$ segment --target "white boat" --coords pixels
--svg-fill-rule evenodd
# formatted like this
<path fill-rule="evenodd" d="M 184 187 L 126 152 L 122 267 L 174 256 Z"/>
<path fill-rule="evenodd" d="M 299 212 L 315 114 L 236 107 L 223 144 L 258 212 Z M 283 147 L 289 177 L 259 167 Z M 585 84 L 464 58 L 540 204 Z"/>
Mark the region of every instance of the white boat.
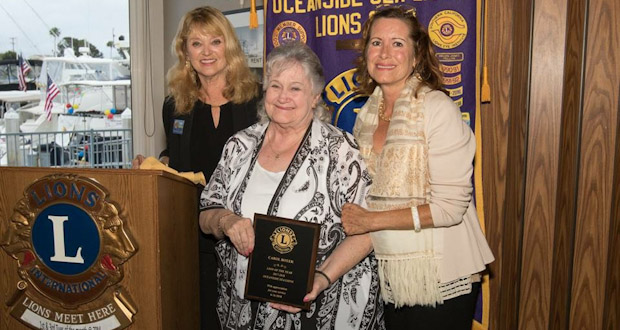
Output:
<path fill-rule="evenodd" d="M 40 91 L 36 90 L 29 90 L 27 91 L 4 91 L 0 92 L 0 102 L 10 105 L 15 104 L 19 104 L 25 102 L 29 102 L 38 101 L 40 98 Z M 21 106 L 15 106 L 16 109 Z M 8 110 L 8 107 L 5 108 Z"/>
<path fill-rule="evenodd" d="M 18 78 L 19 64 L 18 59 L 6 59 L 4 60 L 0 60 L 0 95 L 6 91 L 18 91 L 19 85 Z M 29 58 L 28 62 L 31 69 L 25 78 L 26 85 L 28 90 L 36 90 L 35 81 L 38 76 L 39 76 L 42 62 L 39 58 Z"/>
<path fill-rule="evenodd" d="M 10 109 L 16 109 L 38 103 L 40 97 L 40 93 L 36 88 L 36 79 L 40 73 L 42 64 L 41 59 L 29 59 L 31 69 L 25 79 L 28 90 L 24 91 L 19 90 L 18 77 L 19 63 L 17 59 L 12 60 L 0 60 L 0 131 L 2 131 L 4 113 Z"/>
<path fill-rule="evenodd" d="M 29 90 L 27 91 L 0 91 L 0 119 L 0 132 L 4 132 L 4 113 L 10 109 L 16 110 L 20 108 L 28 105 L 32 106 L 39 103 L 40 97 L 40 91 L 36 90 Z"/>
<path fill-rule="evenodd" d="M 21 132 L 31 132 L 73 129 L 70 127 L 58 126 L 58 116 L 76 116 L 90 118 L 108 118 L 108 112 L 114 112 L 110 117 L 114 118 L 122 113 L 123 109 L 130 107 L 131 93 L 130 71 L 118 60 L 95 58 L 84 55 L 76 57 L 70 52 L 63 57 L 54 57 L 44 58 L 38 83 L 41 87 L 40 100 L 36 106 L 25 106 L 17 109 L 24 121 L 20 126 Z M 52 115 L 52 121 L 47 121 L 44 109 L 46 93 L 47 74 L 60 89 L 60 94 L 53 100 Z M 90 129 L 90 124 L 81 128 Z"/>

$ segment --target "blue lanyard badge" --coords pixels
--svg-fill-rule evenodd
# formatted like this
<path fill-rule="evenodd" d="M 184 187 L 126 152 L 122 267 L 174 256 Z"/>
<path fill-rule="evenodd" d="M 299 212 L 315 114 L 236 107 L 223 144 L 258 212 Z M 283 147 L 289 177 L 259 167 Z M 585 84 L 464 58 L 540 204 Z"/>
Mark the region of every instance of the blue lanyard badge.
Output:
<path fill-rule="evenodd" d="M 173 131 L 172 129 L 173 134 L 177 134 L 180 135 L 183 133 L 184 121 L 185 120 L 179 119 L 175 119 L 173 125 Z"/>

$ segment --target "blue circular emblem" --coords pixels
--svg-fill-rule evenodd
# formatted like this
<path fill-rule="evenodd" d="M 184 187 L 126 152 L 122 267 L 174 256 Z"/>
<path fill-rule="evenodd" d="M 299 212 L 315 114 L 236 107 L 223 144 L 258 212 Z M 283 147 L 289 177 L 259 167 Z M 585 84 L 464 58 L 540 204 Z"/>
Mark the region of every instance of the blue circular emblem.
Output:
<path fill-rule="evenodd" d="M 93 219 L 82 209 L 71 204 L 59 203 L 45 208 L 36 218 L 32 227 L 32 240 L 34 251 L 45 265 L 52 270 L 63 275 L 77 275 L 89 269 L 96 261 L 100 252 L 101 240 L 97 226 Z"/>
<path fill-rule="evenodd" d="M 343 103 L 337 104 L 339 103 L 325 102 L 328 104 L 334 106 L 335 110 L 332 117 L 332 121 L 334 125 L 350 133 L 352 133 L 355 122 L 357 115 L 357 113 L 366 102 L 368 100 L 368 96 L 360 95 L 356 93 L 347 97 Z"/>
<path fill-rule="evenodd" d="M 451 36 L 454 32 L 454 27 L 449 23 L 445 23 L 447 24 L 443 24 L 440 28 L 440 31 L 443 36 Z"/>

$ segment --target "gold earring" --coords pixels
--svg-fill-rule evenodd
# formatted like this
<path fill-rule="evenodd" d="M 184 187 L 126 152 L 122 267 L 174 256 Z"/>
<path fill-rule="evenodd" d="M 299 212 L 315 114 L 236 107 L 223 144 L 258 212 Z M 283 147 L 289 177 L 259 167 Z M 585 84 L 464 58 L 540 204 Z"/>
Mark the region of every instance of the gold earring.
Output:
<path fill-rule="evenodd" d="M 185 65 L 186 69 L 190 70 L 192 68 L 191 65 L 190 61 L 187 59 L 186 58 Z"/>

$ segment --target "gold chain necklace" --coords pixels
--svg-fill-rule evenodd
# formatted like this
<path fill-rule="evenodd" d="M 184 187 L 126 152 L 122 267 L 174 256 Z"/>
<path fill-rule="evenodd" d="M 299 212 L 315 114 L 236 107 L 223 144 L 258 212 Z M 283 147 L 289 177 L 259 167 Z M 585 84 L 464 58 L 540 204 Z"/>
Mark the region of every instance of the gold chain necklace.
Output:
<path fill-rule="evenodd" d="M 391 117 L 386 116 L 385 113 L 385 108 L 384 99 L 382 98 L 380 103 L 379 105 L 378 114 L 379 118 L 385 121 L 389 122 L 391 121 Z"/>
<path fill-rule="evenodd" d="M 289 149 L 292 146 L 290 146 L 286 148 L 282 151 L 280 152 L 276 152 L 272 146 L 274 140 L 273 138 L 269 139 L 271 140 L 269 144 L 268 142 L 268 146 L 272 153 L 275 160 L 278 160 L 282 154 L 286 153 Z M 295 142 L 296 146 L 302 138 L 303 140 L 303 136 L 306 134 L 302 134 L 301 138 L 296 139 L 296 144 Z"/>
<path fill-rule="evenodd" d="M 277 161 L 280 157 L 280 153 L 278 153 L 273 149 L 272 144 L 271 142 L 268 144 L 269 148 L 273 154 L 275 156 L 273 156 Z"/>

